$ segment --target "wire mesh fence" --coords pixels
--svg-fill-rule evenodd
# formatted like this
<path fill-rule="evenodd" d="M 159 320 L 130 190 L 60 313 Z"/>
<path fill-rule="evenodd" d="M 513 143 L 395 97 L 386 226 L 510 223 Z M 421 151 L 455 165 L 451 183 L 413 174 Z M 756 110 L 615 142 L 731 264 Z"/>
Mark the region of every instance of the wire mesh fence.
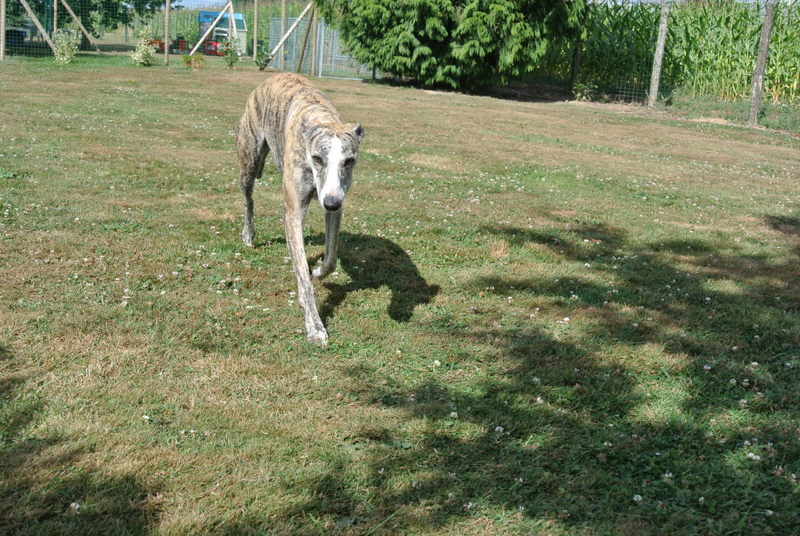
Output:
<path fill-rule="evenodd" d="M 143 37 L 162 54 L 167 46 L 171 54 L 187 54 L 194 48 L 227 4 L 227 0 L 178 0 L 171 2 L 167 18 L 164 3 L 140 2 L 128 4 L 91 0 L 6 0 L 5 54 L 40 57 L 52 56 L 53 38 L 61 31 L 78 37 L 80 50 L 110 53 L 131 53 Z M 207 55 L 222 55 L 221 42 L 233 39 L 235 25 L 239 53 L 251 58 L 255 49 L 268 45 L 271 51 L 282 37 L 281 29 L 291 27 L 303 9 L 303 4 L 286 2 L 284 13 L 278 0 L 259 0 L 257 14 L 255 0 L 234 2 L 234 18 L 225 13 L 198 49 L 199 53 Z M 331 77 L 362 78 L 373 75 L 369 70 L 351 59 L 344 50 L 338 31 L 321 20 L 312 25 L 306 16 L 270 63 L 272 67 Z"/>
<path fill-rule="evenodd" d="M 365 66 L 358 63 L 347 55 L 342 43 L 339 32 L 322 21 L 309 25 L 308 19 L 303 19 L 299 24 L 294 33 L 287 39 L 282 48 L 271 61 L 269 65 L 275 68 L 290 70 L 322 76 L 341 78 L 363 78 L 376 75 Z M 269 49 L 273 50 L 281 38 L 282 18 L 272 18 L 269 33 Z M 289 18 L 284 25 L 290 27 L 296 22 L 297 18 Z"/>
<path fill-rule="evenodd" d="M 693 95 L 709 95 L 725 100 L 748 98 L 764 13 L 765 0 L 706 0 L 702 1 L 670 0 L 669 22 L 661 78 L 661 96 L 667 98 L 678 89 Z M 544 59 L 534 72 L 534 78 L 564 84 L 577 82 L 618 101 L 645 101 L 648 92 L 661 6 L 659 0 L 591 0 L 582 20 L 583 39 L 565 38 L 552 43 Z M 800 95 L 800 0 L 777 0 L 765 82 L 765 93 L 772 102 L 799 102 Z M 575 54 L 580 57 L 576 65 Z"/>

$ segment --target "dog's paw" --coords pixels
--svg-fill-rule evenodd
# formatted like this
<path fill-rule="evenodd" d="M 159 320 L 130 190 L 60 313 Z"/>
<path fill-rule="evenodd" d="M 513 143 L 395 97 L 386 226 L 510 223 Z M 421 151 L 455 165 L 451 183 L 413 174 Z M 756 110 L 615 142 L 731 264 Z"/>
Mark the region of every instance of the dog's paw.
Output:
<path fill-rule="evenodd" d="M 252 247 L 254 243 L 255 233 L 246 229 L 242 231 L 241 235 L 243 243 L 247 246 Z"/>
<path fill-rule="evenodd" d="M 312 275 L 314 278 L 321 279 L 325 278 L 330 273 L 327 271 L 325 271 L 322 265 L 320 265 L 315 267 L 312 271 Z"/>
<path fill-rule="evenodd" d="M 327 346 L 328 338 L 327 332 L 323 329 L 324 330 L 310 331 L 308 333 L 308 341 L 319 344 L 322 346 Z"/>

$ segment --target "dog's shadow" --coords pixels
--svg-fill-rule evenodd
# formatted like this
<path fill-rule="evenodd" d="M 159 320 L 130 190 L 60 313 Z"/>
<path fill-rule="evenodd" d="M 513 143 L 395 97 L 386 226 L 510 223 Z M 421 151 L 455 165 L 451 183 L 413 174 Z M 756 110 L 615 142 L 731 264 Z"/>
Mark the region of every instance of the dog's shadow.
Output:
<path fill-rule="evenodd" d="M 334 315 L 336 308 L 345 301 L 349 293 L 365 289 L 376 289 L 387 287 L 392 291 L 391 300 L 388 306 L 388 314 L 393 320 L 408 323 L 416 306 L 429 303 L 439 292 L 440 287 L 436 285 L 429 285 L 423 277 L 410 257 L 400 246 L 388 239 L 369 235 L 341 232 L 339 237 L 338 258 L 339 268 L 349 275 L 350 283 L 340 284 L 327 281 L 322 284 L 331 292 L 319 307 L 320 315 L 324 322 Z M 315 235 L 307 239 L 308 244 L 324 244 L 324 235 Z M 321 255 L 312 259 L 312 265 L 319 259 Z"/>

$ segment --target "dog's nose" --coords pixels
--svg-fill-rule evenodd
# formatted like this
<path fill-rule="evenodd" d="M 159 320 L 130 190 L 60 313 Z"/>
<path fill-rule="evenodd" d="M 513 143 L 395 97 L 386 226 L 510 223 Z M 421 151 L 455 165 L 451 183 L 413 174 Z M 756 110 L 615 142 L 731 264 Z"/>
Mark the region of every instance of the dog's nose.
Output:
<path fill-rule="evenodd" d="M 323 205 L 326 210 L 334 212 L 340 209 L 342 205 L 342 200 L 338 198 L 331 196 L 326 196 L 323 201 Z"/>

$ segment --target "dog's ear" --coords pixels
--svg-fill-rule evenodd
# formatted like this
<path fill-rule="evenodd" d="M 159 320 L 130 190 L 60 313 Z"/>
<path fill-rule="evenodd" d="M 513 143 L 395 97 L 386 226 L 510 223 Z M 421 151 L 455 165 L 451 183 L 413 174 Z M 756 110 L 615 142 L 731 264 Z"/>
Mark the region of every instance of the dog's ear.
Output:
<path fill-rule="evenodd" d="M 363 129 L 362 125 L 358 123 L 354 125 L 353 130 L 354 135 L 360 140 L 364 138 L 365 134 L 364 127 Z"/>
<path fill-rule="evenodd" d="M 303 136 L 307 138 L 310 133 L 312 129 L 312 125 L 311 124 L 307 119 L 303 119 L 300 126 L 300 132 Z"/>

